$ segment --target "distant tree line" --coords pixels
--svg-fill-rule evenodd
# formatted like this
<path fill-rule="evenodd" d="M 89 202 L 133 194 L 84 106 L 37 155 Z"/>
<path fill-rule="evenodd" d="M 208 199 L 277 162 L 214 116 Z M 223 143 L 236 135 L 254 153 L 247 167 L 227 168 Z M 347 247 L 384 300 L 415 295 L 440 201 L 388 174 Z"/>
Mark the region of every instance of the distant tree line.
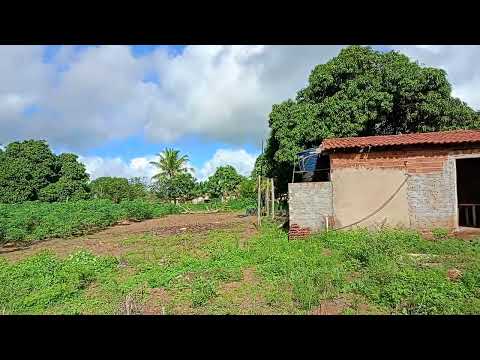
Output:
<path fill-rule="evenodd" d="M 215 173 L 205 181 L 199 182 L 191 173 L 191 169 L 187 167 L 188 163 L 188 156 L 180 154 L 179 150 L 167 149 L 158 155 L 160 160 L 151 163 L 159 170 L 150 183 L 143 178 L 101 177 L 91 181 L 87 172 L 85 165 L 78 161 L 78 156 L 71 153 L 54 154 L 44 140 L 28 140 L 9 143 L 4 150 L 0 149 L 0 203 L 19 203 L 27 201 L 56 202 L 61 202 L 95 198 L 108 199 L 116 203 L 126 200 L 141 199 L 156 199 L 173 202 L 187 201 L 199 196 L 208 196 L 222 200 L 232 197 L 255 197 L 255 181 L 238 173 L 235 168 L 229 165 L 217 168 Z"/>

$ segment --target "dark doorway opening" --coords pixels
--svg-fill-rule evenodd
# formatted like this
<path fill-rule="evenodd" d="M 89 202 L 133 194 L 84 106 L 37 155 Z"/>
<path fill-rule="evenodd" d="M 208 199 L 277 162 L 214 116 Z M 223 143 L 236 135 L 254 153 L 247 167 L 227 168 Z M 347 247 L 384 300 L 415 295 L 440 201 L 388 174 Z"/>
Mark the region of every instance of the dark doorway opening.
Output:
<path fill-rule="evenodd" d="M 457 179 L 457 192 L 458 204 L 459 226 L 480 228 L 480 158 L 470 158 L 466 159 L 456 159 Z"/>

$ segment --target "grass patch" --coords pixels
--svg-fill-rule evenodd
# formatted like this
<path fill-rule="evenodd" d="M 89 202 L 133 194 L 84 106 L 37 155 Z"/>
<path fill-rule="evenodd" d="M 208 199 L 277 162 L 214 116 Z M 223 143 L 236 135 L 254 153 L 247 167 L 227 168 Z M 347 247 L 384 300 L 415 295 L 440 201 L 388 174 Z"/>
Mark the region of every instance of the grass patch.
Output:
<path fill-rule="evenodd" d="M 62 260 L 46 252 L 16 263 L 10 263 L 0 258 L 0 310 L 9 313 L 121 313 L 129 301 L 135 300 L 136 305 L 129 306 L 139 312 L 148 289 L 159 289 L 168 294 L 168 303 L 162 305 L 168 313 L 215 314 L 297 314 L 308 313 L 322 304 L 337 299 L 347 299 L 342 314 L 375 313 L 408 314 L 480 314 L 480 242 L 449 239 L 429 241 L 412 231 L 389 230 L 374 232 L 363 230 L 330 232 L 303 239 L 289 241 L 286 234 L 266 221 L 260 233 L 241 246 L 239 241 L 243 230 L 239 227 L 226 230 L 216 230 L 200 234 L 184 234 L 159 238 L 152 235 L 135 236 L 123 241 L 124 246 L 136 246 L 119 260 L 107 257 L 97 257 L 82 251 Z M 451 281 L 446 274 L 450 268 L 460 269 L 461 277 Z"/>

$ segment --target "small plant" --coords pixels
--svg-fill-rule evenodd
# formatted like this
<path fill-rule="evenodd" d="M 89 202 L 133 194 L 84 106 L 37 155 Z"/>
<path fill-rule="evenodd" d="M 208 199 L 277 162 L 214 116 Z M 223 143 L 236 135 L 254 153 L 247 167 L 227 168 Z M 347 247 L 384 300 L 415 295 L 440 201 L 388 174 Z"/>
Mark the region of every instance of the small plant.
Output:
<path fill-rule="evenodd" d="M 439 241 L 448 239 L 449 233 L 450 232 L 446 229 L 442 228 L 436 228 L 432 230 L 432 233 L 434 240 Z"/>
<path fill-rule="evenodd" d="M 192 290 L 191 294 L 192 306 L 197 307 L 201 306 L 207 303 L 210 299 L 216 295 L 215 284 L 211 281 L 202 277 L 195 279 L 192 285 Z"/>

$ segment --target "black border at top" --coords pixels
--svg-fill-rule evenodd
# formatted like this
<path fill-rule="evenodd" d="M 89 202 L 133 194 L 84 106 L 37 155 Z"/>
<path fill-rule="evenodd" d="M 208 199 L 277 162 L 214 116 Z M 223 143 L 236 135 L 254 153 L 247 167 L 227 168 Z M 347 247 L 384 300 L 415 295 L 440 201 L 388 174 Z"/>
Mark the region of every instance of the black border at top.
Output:
<path fill-rule="evenodd" d="M 0 23 L 0 44 L 174 44 L 178 45 L 199 44 L 343 44 L 479 44 L 477 11 L 457 4 L 444 7 L 439 4 L 422 8 L 420 1 L 416 4 L 398 3 L 359 4 L 337 3 L 338 8 L 331 8 L 332 4 L 311 4 L 289 3 L 258 4 L 233 4 L 229 7 L 220 5 L 162 4 L 156 7 L 130 3 L 130 7 L 110 6 L 80 9 L 75 7 L 59 15 L 55 11 L 32 14 L 26 19 L 20 19 L 16 16 L 5 16 Z"/>

